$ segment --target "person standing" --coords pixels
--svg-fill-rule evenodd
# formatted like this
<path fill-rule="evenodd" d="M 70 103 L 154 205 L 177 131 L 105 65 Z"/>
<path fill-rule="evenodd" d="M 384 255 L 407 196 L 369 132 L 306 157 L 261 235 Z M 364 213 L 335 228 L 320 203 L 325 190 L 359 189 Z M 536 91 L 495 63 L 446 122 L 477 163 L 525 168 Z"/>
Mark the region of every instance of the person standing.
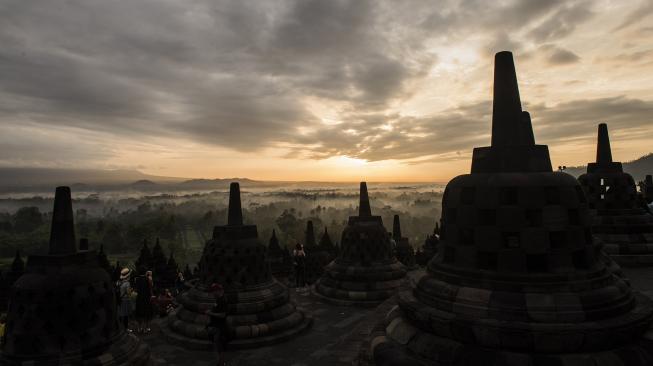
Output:
<path fill-rule="evenodd" d="M 127 332 L 133 332 L 129 327 L 129 318 L 132 312 L 133 307 L 131 299 L 132 288 L 130 282 L 131 269 L 127 268 L 122 268 L 119 279 L 116 284 L 117 290 L 117 299 L 118 309 L 117 314 Z"/>
<path fill-rule="evenodd" d="M 176 277 L 175 282 L 175 295 L 178 295 L 182 293 L 184 289 L 184 286 L 185 280 L 183 272 L 179 270 Z"/>
<path fill-rule="evenodd" d="M 135 278 L 135 287 L 137 292 L 136 299 L 136 304 L 135 315 L 138 325 L 137 332 L 142 333 L 147 333 L 150 331 L 149 324 L 152 318 L 153 313 L 152 302 L 153 291 L 152 286 L 152 271 L 147 271 Z"/>
<path fill-rule="evenodd" d="M 295 249 L 293 251 L 293 259 L 295 271 L 296 287 L 296 291 L 300 291 L 302 289 L 306 286 L 305 271 L 306 253 L 305 253 L 303 245 L 297 242 Z"/>
<path fill-rule="evenodd" d="M 218 358 L 217 363 L 218 366 L 227 366 L 224 357 L 224 350 L 228 339 L 227 335 L 226 322 L 227 304 L 222 285 L 213 282 L 208 291 L 213 294 L 215 299 L 215 303 L 212 309 L 209 310 L 205 313 L 209 316 L 210 320 L 206 328 L 209 339 L 213 344 Z"/>

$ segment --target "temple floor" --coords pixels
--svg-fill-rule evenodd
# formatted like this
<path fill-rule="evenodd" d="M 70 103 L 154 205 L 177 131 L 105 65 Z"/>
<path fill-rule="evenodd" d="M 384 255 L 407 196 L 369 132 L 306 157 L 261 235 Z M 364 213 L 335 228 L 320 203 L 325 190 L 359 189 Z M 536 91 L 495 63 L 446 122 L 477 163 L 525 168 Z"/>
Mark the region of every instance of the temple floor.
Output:
<path fill-rule="evenodd" d="M 312 327 L 295 339 L 272 346 L 248 350 L 230 351 L 226 353 L 228 366 L 252 366 L 259 365 L 276 366 L 294 366 L 351 365 L 356 364 L 361 345 L 373 326 L 389 311 L 393 304 L 387 301 L 376 308 L 362 308 L 331 305 L 320 301 L 311 295 L 308 291 L 299 293 L 290 288 L 291 296 L 300 308 L 304 309 L 315 318 Z M 158 326 L 163 323 L 164 319 L 156 319 L 153 324 L 151 333 L 143 337 L 144 341 L 149 344 L 157 358 L 165 360 L 168 365 L 182 365 L 191 364 L 201 366 L 215 366 L 215 355 L 211 352 L 188 350 L 168 343 L 158 330 Z M 639 267 L 622 269 L 635 289 L 653 298 L 653 268 Z M 414 282 L 422 270 L 417 270 L 408 273 L 409 282 Z"/>

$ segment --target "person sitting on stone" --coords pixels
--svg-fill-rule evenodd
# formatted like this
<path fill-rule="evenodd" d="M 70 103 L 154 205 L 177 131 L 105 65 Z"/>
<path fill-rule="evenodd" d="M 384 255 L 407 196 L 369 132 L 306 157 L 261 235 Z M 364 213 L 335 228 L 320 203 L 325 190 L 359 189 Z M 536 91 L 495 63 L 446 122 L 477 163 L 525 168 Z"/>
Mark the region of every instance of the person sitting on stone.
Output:
<path fill-rule="evenodd" d="M 305 253 L 303 245 L 297 242 L 295 249 L 293 251 L 293 261 L 295 272 L 296 287 L 296 291 L 300 291 L 302 289 L 306 286 L 305 269 L 306 253 Z"/>
<path fill-rule="evenodd" d="M 226 322 L 227 304 L 222 285 L 214 282 L 209 288 L 209 292 L 213 294 L 215 298 L 215 303 L 212 309 L 209 310 L 205 313 L 209 316 L 210 320 L 207 326 L 207 332 L 209 339 L 213 344 L 218 357 L 217 364 L 219 366 L 225 366 L 224 351 L 228 339 L 227 336 Z"/>

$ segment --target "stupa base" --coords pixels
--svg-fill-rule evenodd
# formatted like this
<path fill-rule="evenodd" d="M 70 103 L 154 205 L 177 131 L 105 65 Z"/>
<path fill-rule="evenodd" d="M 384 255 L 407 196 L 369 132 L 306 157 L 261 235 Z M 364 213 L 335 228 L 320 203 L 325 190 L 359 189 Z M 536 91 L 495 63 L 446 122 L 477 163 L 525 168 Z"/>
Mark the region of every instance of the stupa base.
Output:
<path fill-rule="evenodd" d="M 653 327 L 632 344 L 602 351 L 582 353 L 536 353 L 514 352 L 502 349 L 481 347 L 474 344 L 468 344 L 422 331 L 403 319 L 397 311 L 392 311 L 385 320 L 377 324 L 372 330 L 367 342 L 363 344 L 360 354 L 359 365 L 394 366 L 424 366 L 429 365 L 452 366 L 531 366 L 538 365 L 627 366 L 644 366 L 653 364 Z"/>

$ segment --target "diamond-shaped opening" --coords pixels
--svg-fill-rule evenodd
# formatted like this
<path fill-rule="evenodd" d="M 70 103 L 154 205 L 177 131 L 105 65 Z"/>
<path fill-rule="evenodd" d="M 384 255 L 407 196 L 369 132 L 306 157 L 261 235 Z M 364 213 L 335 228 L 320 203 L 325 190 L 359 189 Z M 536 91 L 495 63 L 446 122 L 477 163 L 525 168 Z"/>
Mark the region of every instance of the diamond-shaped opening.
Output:
<path fill-rule="evenodd" d="M 464 187 L 463 189 L 462 187 L 460 201 L 465 204 L 474 204 L 475 200 L 476 188 L 474 187 Z"/>
<path fill-rule="evenodd" d="M 497 270 L 497 253 L 481 251 L 477 253 L 477 268 L 485 270 Z"/>
<path fill-rule="evenodd" d="M 521 242 L 520 233 L 518 232 L 502 232 L 502 236 L 504 245 L 504 247 L 509 248 L 517 248 L 521 247 Z"/>
<path fill-rule="evenodd" d="M 516 187 L 503 187 L 500 189 L 499 196 L 499 201 L 501 205 L 514 205 L 518 204 L 518 188 Z"/>
<path fill-rule="evenodd" d="M 560 202 L 560 193 L 557 187 L 545 187 L 544 190 L 545 200 L 546 204 L 559 204 Z"/>
<path fill-rule="evenodd" d="M 482 209 L 478 211 L 478 223 L 479 225 L 490 226 L 496 225 L 496 210 L 492 209 Z"/>
<path fill-rule="evenodd" d="M 552 231 L 550 232 L 549 233 L 549 242 L 551 249 L 555 250 L 559 250 L 567 248 L 568 244 L 567 237 L 567 233 L 564 231 Z"/>
<path fill-rule="evenodd" d="M 534 273 L 541 272 L 548 272 L 548 254 L 531 254 L 526 256 L 527 268 L 528 272 Z"/>

